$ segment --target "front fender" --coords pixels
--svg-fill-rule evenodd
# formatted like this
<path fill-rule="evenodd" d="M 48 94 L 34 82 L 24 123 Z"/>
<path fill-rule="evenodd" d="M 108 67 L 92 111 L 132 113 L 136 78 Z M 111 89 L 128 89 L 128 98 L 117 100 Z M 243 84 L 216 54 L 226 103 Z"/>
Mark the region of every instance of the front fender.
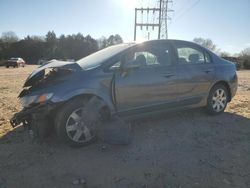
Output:
<path fill-rule="evenodd" d="M 109 108 L 112 114 L 113 113 L 115 112 L 115 107 L 112 101 L 112 97 L 100 91 L 96 91 L 96 89 L 86 88 L 83 89 L 79 89 L 72 91 L 68 92 L 64 95 L 60 96 L 61 97 L 56 96 L 51 99 L 51 101 L 55 103 L 68 101 L 69 100 L 75 97 L 85 95 L 91 95 L 96 96 L 102 99 Z"/>

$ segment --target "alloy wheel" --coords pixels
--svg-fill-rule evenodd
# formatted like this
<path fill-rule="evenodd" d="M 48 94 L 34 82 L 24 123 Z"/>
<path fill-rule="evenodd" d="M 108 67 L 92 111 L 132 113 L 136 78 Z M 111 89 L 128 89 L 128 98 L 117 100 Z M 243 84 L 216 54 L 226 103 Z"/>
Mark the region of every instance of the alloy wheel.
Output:
<path fill-rule="evenodd" d="M 226 92 L 223 89 L 219 88 L 221 89 L 217 89 L 214 93 L 212 99 L 212 106 L 214 110 L 214 111 L 219 112 L 223 111 L 226 106 L 227 102 L 227 96 Z"/>
<path fill-rule="evenodd" d="M 79 143 L 84 143 L 90 141 L 94 136 L 93 132 L 89 126 L 84 119 L 82 112 L 82 108 L 81 108 L 74 110 L 70 115 L 66 123 L 66 132 L 69 138 L 73 141 Z"/>

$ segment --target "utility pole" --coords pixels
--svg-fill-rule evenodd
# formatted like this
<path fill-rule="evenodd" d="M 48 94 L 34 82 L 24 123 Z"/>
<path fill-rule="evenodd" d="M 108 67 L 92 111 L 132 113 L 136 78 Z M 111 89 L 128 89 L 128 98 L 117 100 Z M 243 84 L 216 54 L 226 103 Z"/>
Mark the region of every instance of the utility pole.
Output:
<path fill-rule="evenodd" d="M 158 39 L 160 39 L 161 35 L 161 25 L 162 21 L 161 16 L 162 18 L 161 14 L 162 16 L 162 1 L 164 0 L 160 0 L 159 9 L 159 22 L 158 35 Z"/>
<path fill-rule="evenodd" d="M 136 41 L 137 37 L 137 27 L 140 27 L 141 29 L 141 30 L 146 27 L 147 32 L 149 27 L 150 27 L 154 30 L 155 27 L 158 28 L 158 39 L 167 39 L 168 37 L 168 32 L 167 21 L 171 18 L 168 16 L 168 12 L 173 12 L 173 10 L 171 10 L 168 8 L 168 4 L 174 2 L 170 0 L 159 0 L 159 7 L 157 8 L 135 8 L 135 15 L 134 34 L 134 41 Z M 146 12 L 146 14 L 148 18 L 150 12 L 152 16 L 153 15 L 158 15 L 157 18 L 158 18 L 158 22 L 148 22 L 148 19 L 146 23 L 144 23 L 142 19 L 141 22 L 138 22 L 138 13 L 140 13 L 141 11 L 142 18 Z M 148 32 L 148 39 L 150 35 Z"/>
<path fill-rule="evenodd" d="M 170 9 L 169 8 L 169 4 L 174 2 L 171 0 L 160 0 L 161 2 L 161 14 L 160 18 L 161 22 L 161 26 L 160 30 L 161 28 L 160 35 L 161 35 L 160 38 L 164 39 L 168 39 L 168 21 L 172 20 L 171 19 L 171 17 L 169 15 L 170 12 L 174 12 L 174 10 Z"/>
<path fill-rule="evenodd" d="M 148 31 L 149 26 L 150 27 L 152 27 L 153 31 L 155 27 L 157 27 L 159 28 L 159 25 L 160 27 L 159 23 L 150 23 L 148 22 L 146 23 L 141 22 L 143 21 L 139 22 L 137 20 L 138 11 L 139 13 L 140 11 L 142 15 L 146 12 L 148 15 L 150 11 L 151 13 L 156 14 L 154 13 L 159 12 L 160 15 L 160 11 L 161 12 L 159 8 L 135 8 L 135 17 L 134 32 L 134 41 L 136 41 L 137 35 L 137 27 L 140 27 L 141 29 L 142 30 L 145 26 Z M 160 30 L 159 31 L 160 33 Z"/>

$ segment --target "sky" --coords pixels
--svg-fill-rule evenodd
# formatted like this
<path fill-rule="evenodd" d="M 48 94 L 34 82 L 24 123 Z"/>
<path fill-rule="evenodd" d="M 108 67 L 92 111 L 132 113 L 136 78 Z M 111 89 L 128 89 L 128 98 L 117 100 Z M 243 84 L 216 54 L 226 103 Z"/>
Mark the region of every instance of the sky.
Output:
<path fill-rule="evenodd" d="M 85 35 L 89 34 L 93 37 L 97 39 L 103 36 L 107 37 L 113 34 L 120 34 L 125 42 L 133 41 L 134 33 L 134 17 L 135 13 L 134 9 L 137 7 L 155 7 L 158 0 L 0 0 L 0 33 L 8 31 L 13 31 L 21 38 L 31 35 L 45 36 L 48 31 L 53 30 L 59 36 L 62 34 L 75 34 L 79 32 Z M 170 14 L 171 20 L 168 25 L 168 34 L 170 39 L 178 39 L 191 41 L 196 37 L 209 38 L 223 51 L 233 54 L 238 53 L 245 48 L 250 47 L 250 0 L 173 0 L 169 7 L 175 11 Z M 148 31 L 144 30 L 142 31 L 138 28 L 138 38 L 141 40 L 147 36 Z M 155 39 L 157 31 L 150 31 L 150 39 Z M 140 14 L 137 21 L 142 19 Z"/>

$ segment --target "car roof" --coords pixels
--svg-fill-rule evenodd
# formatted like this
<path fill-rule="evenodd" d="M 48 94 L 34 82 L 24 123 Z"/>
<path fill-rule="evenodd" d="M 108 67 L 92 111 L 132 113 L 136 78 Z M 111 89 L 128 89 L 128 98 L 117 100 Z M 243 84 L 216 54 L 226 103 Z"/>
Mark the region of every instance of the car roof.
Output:
<path fill-rule="evenodd" d="M 145 44 L 149 44 L 153 43 L 151 44 L 158 43 L 164 43 L 168 42 L 174 44 L 182 44 L 180 43 L 184 44 L 195 45 L 203 48 L 202 46 L 194 42 L 190 41 L 181 40 L 175 39 L 156 39 L 154 40 L 150 40 L 141 42 L 137 42 L 123 43 L 125 44 L 136 45 Z"/>
<path fill-rule="evenodd" d="M 160 43 L 163 42 L 178 43 L 179 43 L 194 44 L 200 46 L 198 44 L 190 41 L 181 40 L 175 39 L 158 39 L 154 40 L 149 40 L 142 43 L 158 43 L 156 42 Z"/>
<path fill-rule="evenodd" d="M 196 43 L 191 41 L 180 40 L 176 39 L 156 39 L 154 40 L 150 40 L 142 42 L 138 42 L 130 43 L 131 44 L 136 44 L 138 45 L 143 44 L 147 44 L 164 43 L 168 42 L 174 44 L 179 44 L 195 46 L 207 51 L 207 52 L 212 53 L 211 51 Z"/>

